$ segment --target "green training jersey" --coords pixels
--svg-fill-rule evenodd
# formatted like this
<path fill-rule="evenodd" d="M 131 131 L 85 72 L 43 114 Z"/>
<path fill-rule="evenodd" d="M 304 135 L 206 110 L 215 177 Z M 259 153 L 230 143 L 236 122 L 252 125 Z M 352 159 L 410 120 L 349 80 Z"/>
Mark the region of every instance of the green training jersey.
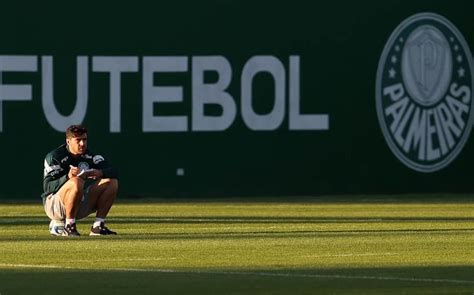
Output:
<path fill-rule="evenodd" d="M 65 143 L 46 155 L 44 162 L 44 169 L 43 188 L 44 192 L 41 196 L 44 198 L 53 193 L 57 192 L 68 179 L 68 174 L 71 166 L 78 167 L 80 170 L 95 169 L 101 170 L 103 174 L 103 178 L 118 178 L 118 170 L 110 166 L 103 156 L 92 153 L 88 148 L 85 153 L 79 156 L 73 156 L 69 151 Z"/>

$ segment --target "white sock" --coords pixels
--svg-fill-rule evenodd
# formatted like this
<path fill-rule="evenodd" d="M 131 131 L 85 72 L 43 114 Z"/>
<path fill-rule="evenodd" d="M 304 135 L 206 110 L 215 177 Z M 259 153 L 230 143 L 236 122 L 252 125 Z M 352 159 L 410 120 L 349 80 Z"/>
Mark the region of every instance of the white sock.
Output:
<path fill-rule="evenodd" d="M 66 218 L 66 224 L 74 224 L 75 222 L 75 218 L 70 219 Z"/>
<path fill-rule="evenodd" d="M 104 223 L 105 225 L 105 218 L 100 218 L 96 217 L 96 219 L 93 225 L 93 227 L 97 227 L 100 226 L 101 223 Z"/>

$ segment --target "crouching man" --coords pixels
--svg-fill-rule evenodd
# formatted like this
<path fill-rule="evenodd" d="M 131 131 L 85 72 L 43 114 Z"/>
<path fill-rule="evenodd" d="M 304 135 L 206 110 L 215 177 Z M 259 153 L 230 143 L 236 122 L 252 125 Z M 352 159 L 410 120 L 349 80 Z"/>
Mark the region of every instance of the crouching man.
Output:
<path fill-rule="evenodd" d="M 118 189 L 118 173 L 116 169 L 110 166 L 106 160 L 101 155 L 92 153 L 87 147 L 88 138 L 86 127 L 79 125 L 72 125 L 66 129 L 66 142 L 46 155 L 44 162 L 43 194 L 42 194 L 44 209 L 47 215 L 51 219 L 50 226 L 50 233 L 54 235 L 71 236 L 79 236 L 75 221 L 81 219 L 95 212 L 97 217 L 90 230 L 90 236 L 114 235 L 117 233 L 105 227 L 105 220 L 116 197 Z M 64 230 L 58 229 L 57 224 L 64 224 Z"/>

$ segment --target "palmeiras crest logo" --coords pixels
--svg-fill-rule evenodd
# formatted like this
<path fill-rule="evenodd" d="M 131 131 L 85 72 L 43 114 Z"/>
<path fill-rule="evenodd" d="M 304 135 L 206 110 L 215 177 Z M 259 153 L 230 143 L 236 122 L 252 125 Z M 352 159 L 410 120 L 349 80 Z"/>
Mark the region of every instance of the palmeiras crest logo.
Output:
<path fill-rule="evenodd" d="M 80 162 L 78 165 L 78 167 L 80 171 L 84 171 L 89 169 L 89 164 L 86 162 Z"/>
<path fill-rule="evenodd" d="M 422 172 L 432 172 L 440 170 L 452 162 L 460 152 L 469 136 L 474 117 L 473 110 L 473 97 L 472 93 L 473 83 L 472 55 L 462 35 L 452 23 L 442 16 L 431 13 L 421 13 L 404 20 L 394 31 L 386 44 L 379 62 L 376 80 L 376 105 L 378 120 L 387 143 L 391 150 L 402 163 L 415 170 Z"/>

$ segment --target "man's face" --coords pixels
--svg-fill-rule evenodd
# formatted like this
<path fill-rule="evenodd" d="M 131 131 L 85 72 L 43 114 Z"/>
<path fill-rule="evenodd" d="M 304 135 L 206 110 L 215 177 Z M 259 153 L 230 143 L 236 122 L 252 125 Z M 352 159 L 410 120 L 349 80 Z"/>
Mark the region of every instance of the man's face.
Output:
<path fill-rule="evenodd" d="M 67 144 L 69 148 L 70 153 L 74 155 L 81 155 L 85 153 L 87 149 L 87 135 L 86 133 L 84 134 L 79 136 L 66 139 Z"/>

